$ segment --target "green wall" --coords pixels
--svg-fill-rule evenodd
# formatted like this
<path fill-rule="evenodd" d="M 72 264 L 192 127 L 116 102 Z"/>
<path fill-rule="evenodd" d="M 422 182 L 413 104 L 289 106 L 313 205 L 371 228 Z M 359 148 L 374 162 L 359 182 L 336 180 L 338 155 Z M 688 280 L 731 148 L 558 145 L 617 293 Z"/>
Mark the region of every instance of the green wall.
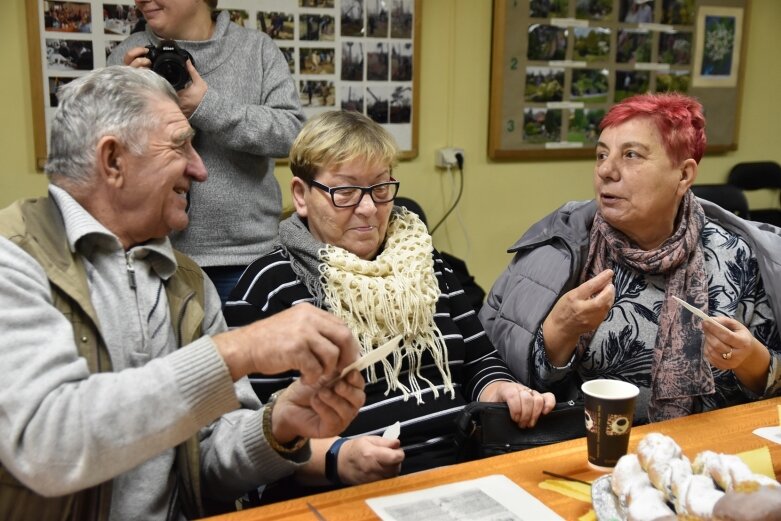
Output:
<path fill-rule="evenodd" d="M 480 284 L 487 289 L 511 258 L 504 251 L 532 223 L 567 200 L 591 198 L 591 160 L 492 163 L 486 155 L 487 141 L 492 1 L 486 0 L 422 0 L 422 25 L 420 77 L 419 156 L 400 165 L 395 173 L 402 182 L 401 194 L 419 200 L 432 224 L 438 220 L 451 201 L 454 177 L 434 167 L 435 149 L 453 145 L 465 149 L 465 192 L 458 209 L 435 234 L 435 246 L 464 258 Z M 732 165 L 745 160 L 781 160 L 781 68 L 779 64 L 781 41 L 776 34 L 781 21 L 781 2 L 774 0 L 751 0 L 745 44 L 747 48 L 739 131 L 739 148 L 735 152 L 703 158 L 698 183 L 722 183 Z M 45 177 L 34 171 L 30 89 L 25 12 L 22 0 L 11 0 L 0 18 L 0 61 L 6 70 L 0 86 L 0 156 L 4 160 L 0 178 L 0 207 L 18 198 L 45 193 Z M 778 200 L 772 193 L 749 194 L 751 205 L 771 205 Z M 287 195 L 290 172 L 283 165 L 277 175 Z"/>

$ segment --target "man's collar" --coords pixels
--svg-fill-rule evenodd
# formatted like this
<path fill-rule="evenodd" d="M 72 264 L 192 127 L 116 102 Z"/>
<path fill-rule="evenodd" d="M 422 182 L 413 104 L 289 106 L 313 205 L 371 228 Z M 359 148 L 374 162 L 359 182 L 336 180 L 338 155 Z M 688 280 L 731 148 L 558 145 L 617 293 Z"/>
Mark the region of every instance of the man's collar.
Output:
<path fill-rule="evenodd" d="M 109 250 L 122 250 L 122 244 L 118 237 L 105 227 L 63 188 L 50 184 L 49 189 L 50 196 L 58 207 L 62 216 L 70 249 L 73 254 L 77 252 L 85 254 L 97 247 Z M 177 265 L 172 247 L 168 238 L 153 239 L 143 244 L 131 247 L 129 251 L 133 252 L 135 258 L 144 258 L 150 255 L 149 262 L 161 278 L 168 279 L 175 272 Z"/>

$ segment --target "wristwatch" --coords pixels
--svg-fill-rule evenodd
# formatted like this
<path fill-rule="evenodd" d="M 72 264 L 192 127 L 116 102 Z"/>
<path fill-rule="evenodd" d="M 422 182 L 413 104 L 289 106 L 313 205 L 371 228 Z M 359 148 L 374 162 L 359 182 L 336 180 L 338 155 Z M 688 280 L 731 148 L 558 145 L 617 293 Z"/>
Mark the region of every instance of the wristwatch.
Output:
<path fill-rule="evenodd" d="M 271 395 L 269 401 L 265 404 L 262 416 L 262 426 L 263 434 L 270 446 L 277 452 L 284 455 L 294 453 L 302 449 L 308 443 L 309 438 L 299 436 L 295 438 L 288 443 L 282 444 L 274 437 L 271 423 L 272 417 L 272 413 L 278 397 L 282 391 L 277 391 Z"/>

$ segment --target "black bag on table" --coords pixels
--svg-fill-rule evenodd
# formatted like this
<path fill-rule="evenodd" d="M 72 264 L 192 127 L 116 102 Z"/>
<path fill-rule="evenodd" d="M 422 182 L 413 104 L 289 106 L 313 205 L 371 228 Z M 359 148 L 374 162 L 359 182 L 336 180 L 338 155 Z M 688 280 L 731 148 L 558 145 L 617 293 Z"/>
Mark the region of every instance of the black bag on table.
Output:
<path fill-rule="evenodd" d="M 522 429 L 512 420 L 506 403 L 472 402 L 465 407 L 457 418 L 456 441 L 460 461 L 472 460 L 536 447 L 586 436 L 583 401 L 558 402 L 554 409 L 546 415 L 540 416 L 535 427 Z"/>

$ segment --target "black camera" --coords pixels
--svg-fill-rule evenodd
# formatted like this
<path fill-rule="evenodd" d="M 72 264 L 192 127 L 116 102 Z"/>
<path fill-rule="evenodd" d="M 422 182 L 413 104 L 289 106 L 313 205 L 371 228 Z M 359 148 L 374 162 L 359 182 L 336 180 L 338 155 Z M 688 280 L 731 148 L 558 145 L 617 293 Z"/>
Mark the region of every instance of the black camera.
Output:
<path fill-rule="evenodd" d="M 180 48 L 174 40 L 163 40 L 157 47 L 150 45 L 146 46 L 148 52 L 146 56 L 151 62 L 151 69 L 164 78 L 178 91 L 187 86 L 191 79 L 186 67 L 186 62 L 188 59 L 195 64 L 189 52 Z"/>

